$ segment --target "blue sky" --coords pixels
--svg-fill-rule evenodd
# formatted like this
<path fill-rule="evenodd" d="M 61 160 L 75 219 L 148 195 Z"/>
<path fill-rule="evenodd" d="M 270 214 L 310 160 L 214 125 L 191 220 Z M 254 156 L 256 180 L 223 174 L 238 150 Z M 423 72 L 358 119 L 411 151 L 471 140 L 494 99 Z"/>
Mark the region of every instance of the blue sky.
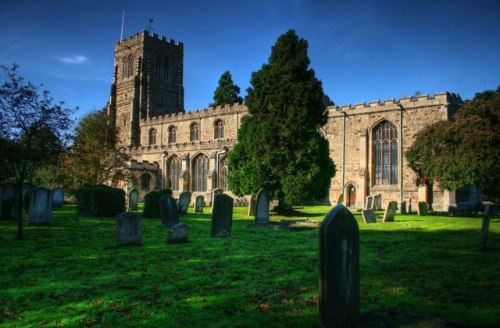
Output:
<path fill-rule="evenodd" d="M 477 92 L 495 88 L 500 85 L 500 0 L 425 0 L 421 1 L 391 0 L 255 0 L 249 1 L 169 0 L 121 0 L 115 1 L 93 0 L 2 0 L 0 4 L 0 64 L 9 66 L 13 63 L 20 64 L 20 75 L 48 89 L 56 100 L 64 100 L 68 107 L 80 106 L 79 116 L 95 108 L 103 108 L 108 100 L 113 68 L 114 45 L 120 38 L 122 12 L 125 8 L 124 36 L 149 28 L 148 18 L 153 18 L 153 32 L 184 43 L 184 72 L 185 106 L 187 111 L 205 108 L 213 99 L 213 94 L 222 73 L 228 69 L 245 96 L 252 73 L 267 62 L 272 46 L 280 35 L 291 29 L 308 41 L 311 66 L 322 83 L 325 93 L 338 105 L 415 95 L 416 91 L 432 94 L 445 91 L 458 93 L 465 99 L 470 99 Z"/>

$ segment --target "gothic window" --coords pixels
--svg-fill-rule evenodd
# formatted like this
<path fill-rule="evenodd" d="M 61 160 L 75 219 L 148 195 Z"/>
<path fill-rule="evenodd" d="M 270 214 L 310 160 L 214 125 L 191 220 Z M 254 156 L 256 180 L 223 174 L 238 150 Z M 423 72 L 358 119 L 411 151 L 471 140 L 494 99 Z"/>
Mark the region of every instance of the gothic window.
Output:
<path fill-rule="evenodd" d="M 128 73 L 128 58 L 124 58 L 122 64 L 122 79 L 126 78 Z"/>
<path fill-rule="evenodd" d="M 215 139 L 224 138 L 224 122 L 221 120 L 217 120 L 214 124 L 214 137 Z"/>
<path fill-rule="evenodd" d="M 160 77 L 161 73 L 161 57 L 159 56 L 157 56 L 155 68 L 155 73 L 156 77 Z"/>
<path fill-rule="evenodd" d="M 227 183 L 228 171 L 227 158 L 226 156 L 220 159 L 219 168 L 219 185 L 218 187 L 224 191 L 226 191 L 228 190 Z"/>
<path fill-rule="evenodd" d="M 179 183 L 179 179 L 181 174 L 181 160 L 178 156 L 174 156 L 167 161 L 168 177 L 168 185 L 170 189 L 176 191 L 180 189 Z"/>
<path fill-rule="evenodd" d="M 150 128 L 149 135 L 149 145 L 155 145 L 156 143 L 156 136 L 157 134 L 156 129 L 152 128 L 151 130 Z"/>
<path fill-rule="evenodd" d="M 146 173 L 143 173 L 141 176 L 140 180 L 141 182 L 141 189 L 145 190 L 149 190 L 150 188 L 151 177 L 150 174 Z"/>
<path fill-rule="evenodd" d="M 163 78 L 168 81 L 169 79 L 169 62 L 167 57 L 164 61 L 163 72 Z"/>
<path fill-rule="evenodd" d="M 175 126 L 170 126 L 168 130 L 168 143 L 176 143 L 176 139 L 177 129 Z"/>
<path fill-rule="evenodd" d="M 200 140 L 199 139 L 199 127 L 197 123 L 192 123 L 190 127 L 190 141 Z"/>
<path fill-rule="evenodd" d="M 193 191 L 196 192 L 202 191 L 206 191 L 207 187 L 207 175 L 209 167 L 209 160 L 207 156 L 201 154 L 193 159 L 192 169 L 193 175 Z"/>
<path fill-rule="evenodd" d="M 397 130 L 395 126 L 388 121 L 384 121 L 377 126 L 373 131 L 373 143 L 374 147 L 373 151 L 374 157 L 374 183 L 377 185 L 392 185 L 397 184 L 398 164 L 398 147 Z"/>
<path fill-rule="evenodd" d="M 123 59 L 122 74 L 122 78 L 128 78 L 133 76 L 133 63 L 134 61 L 132 56 L 130 56 Z"/>

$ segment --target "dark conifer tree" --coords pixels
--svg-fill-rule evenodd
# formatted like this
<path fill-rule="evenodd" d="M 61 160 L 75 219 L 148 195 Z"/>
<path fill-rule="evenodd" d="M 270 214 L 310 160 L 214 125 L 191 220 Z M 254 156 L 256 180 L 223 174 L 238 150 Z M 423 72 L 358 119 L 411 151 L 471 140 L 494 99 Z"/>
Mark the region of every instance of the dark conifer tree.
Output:
<path fill-rule="evenodd" d="M 214 93 L 214 103 L 209 105 L 213 107 L 218 106 L 235 103 L 240 103 L 244 100 L 239 96 L 240 90 L 239 86 L 238 86 L 233 83 L 232 77 L 229 71 L 227 71 L 222 74 L 220 80 L 219 78 L 218 86 Z"/>

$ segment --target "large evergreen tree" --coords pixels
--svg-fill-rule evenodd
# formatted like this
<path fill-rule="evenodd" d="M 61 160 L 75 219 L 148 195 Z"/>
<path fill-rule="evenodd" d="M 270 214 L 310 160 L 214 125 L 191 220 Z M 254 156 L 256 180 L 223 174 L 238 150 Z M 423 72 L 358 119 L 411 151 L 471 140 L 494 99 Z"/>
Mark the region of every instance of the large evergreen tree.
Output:
<path fill-rule="evenodd" d="M 306 40 L 300 38 L 291 30 L 279 37 L 273 48 L 268 63 L 263 65 L 259 71 L 253 73 L 245 101 L 251 116 L 244 120 L 238 132 L 238 142 L 229 155 L 229 188 L 238 195 L 255 194 L 259 188 L 264 188 L 271 192 L 277 192 L 281 208 L 288 208 L 301 203 L 305 200 L 320 199 L 326 196 L 336 168 L 329 156 L 329 144 L 319 130 L 327 121 L 326 98 L 321 83 L 315 76 L 315 72 L 309 68 L 310 62 L 307 53 L 308 45 Z"/>
<path fill-rule="evenodd" d="M 212 107 L 235 103 L 240 103 L 244 100 L 239 96 L 240 90 L 239 86 L 235 85 L 232 79 L 232 77 L 229 71 L 225 71 L 221 76 L 218 82 L 218 86 L 214 93 L 214 103 L 210 104 Z"/>
<path fill-rule="evenodd" d="M 406 154 L 409 163 L 413 170 L 422 178 L 426 177 L 438 180 L 440 187 L 450 190 L 455 190 L 466 185 L 475 185 L 481 189 L 484 194 L 493 197 L 498 197 L 500 193 L 498 186 L 500 181 L 500 129 L 500 87 L 495 91 L 490 90 L 477 94 L 472 101 L 465 101 L 451 121 L 438 122 L 418 132 L 415 141 Z"/>

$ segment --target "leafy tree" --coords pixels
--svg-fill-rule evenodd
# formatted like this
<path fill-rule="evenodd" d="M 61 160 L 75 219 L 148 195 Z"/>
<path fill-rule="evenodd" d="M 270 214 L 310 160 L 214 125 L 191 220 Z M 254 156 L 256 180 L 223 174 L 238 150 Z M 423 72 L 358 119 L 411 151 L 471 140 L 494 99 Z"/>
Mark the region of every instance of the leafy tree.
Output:
<path fill-rule="evenodd" d="M 489 91 L 478 93 L 472 101 L 465 101 L 451 121 L 438 122 L 418 132 L 414 143 L 407 152 L 406 156 L 413 170 L 421 177 L 437 178 L 442 189 L 455 190 L 466 185 L 476 185 L 486 196 L 498 197 L 500 193 L 498 187 L 500 180 L 500 150 L 498 146 L 500 142 L 500 88 L 495 91 Z"/>
<path fill-rule="evenodd" d="M 24 231 L 22 217 L 23 202 L 22 191 L 23 184 L 29 181 L 38 169 L 57 161 L 58 155 L 62 152 L 70 138 L 69 130 L 72 124 L 70 116 L 74 111 L 63 107 L 63 103 L 53 104 L 53 99 L 48 91 L 39 92 L 39 88 L 30 82 L 27 82 L 17 74 L 17 65 L 13 65 L 10 69 L 2 65 L 2 68 L 5 72 L 5 81 L 0 87 L 0 155 L 3 159 L 3 169 L 9 174 L 1 174 L 4 180 L 12 180 L 17 186 L 18 193 L 17 238 L 20 239 L 24 238 Z"/>
<path fill-rule="evenodd" d="M 245 101 L 251 116 L 244 120 L 238 132 L 238 142 L 229 154 L 229 168 L 231 172 L 229 179 L 230 189 L 238 195 L 255 194 L 259 188 L 264 188 L 271 192 L 277 192 L 281 208 L 288 209 L 309 199 L 320 199 L 327 194 L 335 169 L 334 165 L 329 156 L 329 144 L 319 130 L 327 122 L 326 99 L 321 83 L 315 76 L 314 70 L 310 69 L 307 53 L 308 43 L 303 39 L 299 39 L 294 31 L 290 30 L 278 38 L 267 63 L 258 71 L 253 73 L 251 80 L 252 87 L 248 88 Z"/>
<path fill-rule="evenodd" d="M 241 103 L 242 99 L 239 95 L 240 91 L 239 87 L 233 83 L 232 77 L 229 71 L 225 71 L 221 76 L 218 82 L 218 86 L 214 93 L 214 103 L 209 106 L 213 106 L 212 107 L 235 103 Z"/>

